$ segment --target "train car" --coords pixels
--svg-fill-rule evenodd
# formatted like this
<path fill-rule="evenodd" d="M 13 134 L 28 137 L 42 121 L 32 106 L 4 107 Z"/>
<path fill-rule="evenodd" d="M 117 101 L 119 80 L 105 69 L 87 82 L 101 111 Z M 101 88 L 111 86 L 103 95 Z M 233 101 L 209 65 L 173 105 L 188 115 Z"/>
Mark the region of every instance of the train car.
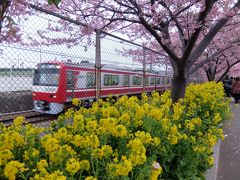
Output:
<path fill-rule="evenodd" d="M 95 84 L 96 75 L 95 64 L 84 61 L 80 63 L 62 62 L 55 62 L 47 62 L 38 64 L 34 74 L 32 94 L 34 103 L 34 110 L 42 113 L 51 114 L 57 114 L 63 111 L 66 104 L 71 102 L 72 98 L 77 98 L 86 103 L 96 98 L 96 82 Z M 100 97 L 104 98 L 111 94 L 114 96 L 139 94 L 143 92 L 164 91 L 170 87 L 171 77 L 167 77 L 154 73 L 146 72 L 144 77 L 143 71 L 135 70 L 125 67 L 120 67 L 116 65 L 110 65 L 104 64 L 101 69 L 101 80 Z M 146 82 L 142 82 L 144 78 Z"/>

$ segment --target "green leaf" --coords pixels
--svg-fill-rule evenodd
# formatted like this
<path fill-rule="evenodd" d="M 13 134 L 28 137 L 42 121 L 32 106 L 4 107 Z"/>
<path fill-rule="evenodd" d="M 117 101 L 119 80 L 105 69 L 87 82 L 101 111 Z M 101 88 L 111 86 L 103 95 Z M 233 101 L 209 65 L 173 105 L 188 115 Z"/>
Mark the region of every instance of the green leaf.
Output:
<path fill-rule="evenodd" d="M 56 6 L 62 1 L 60 0 L 48 0 L 48 4 L 50 5 L 55 4 Z"/>

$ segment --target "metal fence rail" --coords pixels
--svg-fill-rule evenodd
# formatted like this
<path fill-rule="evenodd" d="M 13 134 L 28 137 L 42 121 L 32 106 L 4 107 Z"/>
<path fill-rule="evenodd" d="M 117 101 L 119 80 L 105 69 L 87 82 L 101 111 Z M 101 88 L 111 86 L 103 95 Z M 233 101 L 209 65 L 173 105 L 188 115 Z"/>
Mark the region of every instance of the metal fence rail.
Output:
<path fill-rule="evenodd" d="M 163 55 L 148 48 L 108 33 L 98 31 L 90 37 L 91 40 L 78 45 L 67 47 L 64 44 L 46 45 L 39 43 L 47 41 L 37 33 L 41 28 L 41 26 L 36 26 L 36 20 L 32 21 L 26 23 L 25 31 L 23 37 L 26 37 L 25 44 L 30 44 L 29 36 L 36 41 L 35 45 L 11 44 L 4 43 L 0 44 L 1 53 L 0 56 L 1 60 L 0 69 L 0 114 L 24 111 L 35 109 L 37 105 L 41 105 L 45 104 L 46 108 L 51 106 L 50 102 L 55 103 L 54 107 L 59 108 L 61 104 L 69 103 L 75 96 L 85 101 L 98 99 L 107 95 L 103 93 L 105 87 L 112 87 L 114 90 L 119 89 L 119 93 L 124 92 L 125 94 L 132 91 L 130 87 L 131 82 L 135 89 L 140 88 L 144 91 L 147 86 L 153 86 L 151 78 L 146 76 L 146 73 L 153 72 L 166 77 L 160 81 L 163 86 L 167 86 L 168 76 L 172 76 L 166 63 L 162 64 L 158 63 L 154 63 L 153 57 L 158 58 L 158 62 L 167 62 Z M 142 76 L 140 84 L 136 84 L 137 77 L 131 77 L 136 79 L 135 80 L 129 79 L 128 86 L 125 85 L 126 78 L 129 71 L 136 72 L 137 76 Z M 37 17 L 37 24 L 45 25 L 47 21 L 51 19 L 50 15 L 46 15 Z M 48 63 L 57 63 L 61 63 L 55 66 L 50 67 L 39 66 Z M 50 33 L 48 38 L 59 38 L 61 34 Z M 119 78 L 115 72 L 126 73 L 126 76 L 119 75 Z M 65 83 L 63 89 L 59 90 L 61 83 Z M 68 69 L 64 71 L 61 69 L 63 64 Z M 60 64 L 62 64 L 60 69 L 58 69 Z M 113 83 L 119 83 L 115 86 Z M 82 70 L 79 70 L 80 65 Z M 103 75 L 107 73 L 108 71 L 108 75 Z"/>

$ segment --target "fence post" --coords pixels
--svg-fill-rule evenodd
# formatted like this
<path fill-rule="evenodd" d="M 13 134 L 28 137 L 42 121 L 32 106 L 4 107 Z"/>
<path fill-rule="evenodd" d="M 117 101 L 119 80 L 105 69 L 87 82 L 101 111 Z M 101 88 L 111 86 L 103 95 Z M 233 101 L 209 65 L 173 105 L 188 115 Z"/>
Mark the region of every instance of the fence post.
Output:
<path fill-rule="evenodd" d="M 96 76 L 96 99 L 99 100 L 101 96 L 100 94 L 101 86 L 101 50 L 100 37 L 100 33 L 101 33 L 99 29 L 97 29 L 96 32 L 96 49 L 95 60 Z"/>
<path fill-rule="evenodd" d="M 145 92 L 145 88 L 146 74 L 146 50 L 144 46 L 143 49 L 143 92 Z"/>

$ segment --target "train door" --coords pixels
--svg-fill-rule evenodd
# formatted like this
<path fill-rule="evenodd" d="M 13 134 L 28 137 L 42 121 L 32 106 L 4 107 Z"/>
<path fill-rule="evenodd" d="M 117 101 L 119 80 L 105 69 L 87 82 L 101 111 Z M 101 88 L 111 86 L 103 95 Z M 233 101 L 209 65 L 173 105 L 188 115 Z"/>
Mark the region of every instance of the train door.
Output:
<path fill-rule="evenodd" d="M 67 94 L 67 98 L 70 102 L 74 97 L 74 71 L 68 70 L 67 69 L 66 80 L 66 84 Z"/>
<path fill-rule="evenodd" d="M 123 81 L 122 79 L 123 82 L 122 83 L 124 87 L 123 93 L 126 94 L 130 93 L 129 90 L 130 80 L 130 76 L 128 75 L 123 75 Z"/>

